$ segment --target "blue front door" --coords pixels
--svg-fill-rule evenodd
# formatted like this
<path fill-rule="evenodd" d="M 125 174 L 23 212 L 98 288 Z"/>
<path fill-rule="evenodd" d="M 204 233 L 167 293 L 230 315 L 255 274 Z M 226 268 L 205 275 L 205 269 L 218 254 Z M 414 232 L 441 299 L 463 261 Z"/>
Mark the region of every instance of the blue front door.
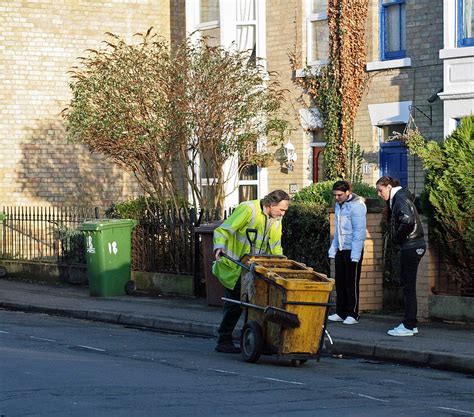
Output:
<path fill-rule="evenodd" d="M 382 176 L 390 176 L 394 178 L 398 178 L 400 181 L 402 186 L 407 186 L 408 181 L 407 166 L 407 147 L 400 141 L 389 141 L 391 142 L 382 143 L 380 149 L 380 168 Z"/>

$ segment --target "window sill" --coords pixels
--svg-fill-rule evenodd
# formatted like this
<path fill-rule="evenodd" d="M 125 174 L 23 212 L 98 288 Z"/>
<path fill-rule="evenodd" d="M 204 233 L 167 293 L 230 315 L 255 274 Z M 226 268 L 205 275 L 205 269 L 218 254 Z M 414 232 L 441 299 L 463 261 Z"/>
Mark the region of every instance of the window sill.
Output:
<path fill-rule="evenodd" d="M 474 99 L 474 92 L 466 92 L 464 93 L 439 93 L 439 95 L 440 99 L 444 101 L 453 100 L 463 100 Z"/>
<path fill-rule="evenodd" d="M 324 60 L 326 61 L 320 61 L 311 63 L 310 62 L 306 68 L 298 69 L 294 71 L 293 77 L 296 78 L 305 78 L 306 76 L 317 75 L 321 69 L 323 67 L 328 64 L 328 61 Z"/>
<path fill-rule="evenodd" d="M 382 61 L 378 61 L 368 62 L 366 66 L 366 69 L 368 72 L 373 71 L 390 69 L 407 67 L 411 67 L 411 58 L 401 58 L 403 59 L 398 59 Z"/>
<path fill-rule="evenodd" d="M 439 58 L 442 59 L 458 58 L 469 57 L 474 57 L 474 46 L 470 46 L 472 47 L 463 47 L 455 48 L 443 49 L 439 51 Z"/>

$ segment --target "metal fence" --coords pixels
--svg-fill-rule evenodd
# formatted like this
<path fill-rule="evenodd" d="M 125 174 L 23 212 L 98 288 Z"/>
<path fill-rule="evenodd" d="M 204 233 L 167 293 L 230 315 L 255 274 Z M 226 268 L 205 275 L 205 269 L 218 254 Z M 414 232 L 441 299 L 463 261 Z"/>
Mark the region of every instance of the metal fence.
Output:
<path fill-rule="evenodd" d="M 87 220 L 96 218 L 98 214 L 97 209 L 92 207 L 25 207 L 3 207 L 3 212 L 6 216 L 2 229 L 0 253 L 3 259 L 22 260 L 69 264 L 85 264 L 83 236 L 77 229 L 77 226 Z"/>
<path fill-rule="evenodd" d="M 194 230 L 199 224 L 221 219 L 216 210 L 198 212 L 193 209 L 187 209 L 175 210 L 169 209 L 154 212 L 140 218 L 134 230 L 132 248 L 133 248 L 132 263 L 133 270 L 142 271 L 170 273 L 194 274 L 200 263 L 196 263 L 195 255 L 199 253 L 196 246 Z"/>
<path fill-rule="evenodd" d="M 85 221 L 99 218 L 99 209 L 92 207 L 28 207 L 2 207 L 6 218 L 1 228 L 0 256 L 3 259 L 76 265 L 85 265 L 84 239 L 77 227 Z M 215 210 L 198 212 L 193 209 L 187 210 L 183 209 L 179 211 L 173 210 L 163 210 L 148 214 L 140 218 L 132 236 L 132 270 L 153 272 L 193 274 L 200 264 L 199 259 L 196 260 L 197 247 L 195 239 L 194 228 L 202 223 L 218 220 L 220 216 Z"/>

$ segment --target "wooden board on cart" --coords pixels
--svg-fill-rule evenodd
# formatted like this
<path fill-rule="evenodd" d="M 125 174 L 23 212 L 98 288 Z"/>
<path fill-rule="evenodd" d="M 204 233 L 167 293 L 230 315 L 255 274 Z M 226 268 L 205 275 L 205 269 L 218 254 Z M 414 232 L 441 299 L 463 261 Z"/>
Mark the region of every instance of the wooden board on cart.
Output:
<path fill-rule="evenodd" d="M 261 325 L 267 347 L 279 355 L 296 354 L 304 354 L 315 355 L 318 351 L 326 315 L 326 307 L 300 304 L 284 304 L 284 299 L 286 295 L 286 302 L 307 303 L 320 303 L 327 304 L 334 286 L 334 280 L 298 262 L 285 258 L 279 258 L 248 256 L 241 260 L 247 264 L 255 263 L 255 271 L 257 275 L 255 282 L 256 291 L 254 296 L 250 302 L 257 305 L 278 307 L 298 315 L 301 325 L 295 329 L 286 329 L 274 323 L 265 322 L 261 311 L 254 309 L 248 309 L 248 320 L 255 320 Z M 257 277 L 264 277 L 279 285 L 280 289 Z"/>

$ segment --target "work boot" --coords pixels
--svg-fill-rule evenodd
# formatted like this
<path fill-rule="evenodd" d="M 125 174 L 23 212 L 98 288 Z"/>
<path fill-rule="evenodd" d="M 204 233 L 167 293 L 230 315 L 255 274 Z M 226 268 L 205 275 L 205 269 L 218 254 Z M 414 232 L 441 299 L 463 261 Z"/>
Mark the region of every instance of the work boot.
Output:
<path fill-rule="evenodd" d="M 227 353 L 236 354 L 241 353 L 241 349 L 239 347 L 235 346 L 231 340 L 226 340 L 228 341 L 222 341 L 218 342 L 215 348 L 216 352 Z"/>

